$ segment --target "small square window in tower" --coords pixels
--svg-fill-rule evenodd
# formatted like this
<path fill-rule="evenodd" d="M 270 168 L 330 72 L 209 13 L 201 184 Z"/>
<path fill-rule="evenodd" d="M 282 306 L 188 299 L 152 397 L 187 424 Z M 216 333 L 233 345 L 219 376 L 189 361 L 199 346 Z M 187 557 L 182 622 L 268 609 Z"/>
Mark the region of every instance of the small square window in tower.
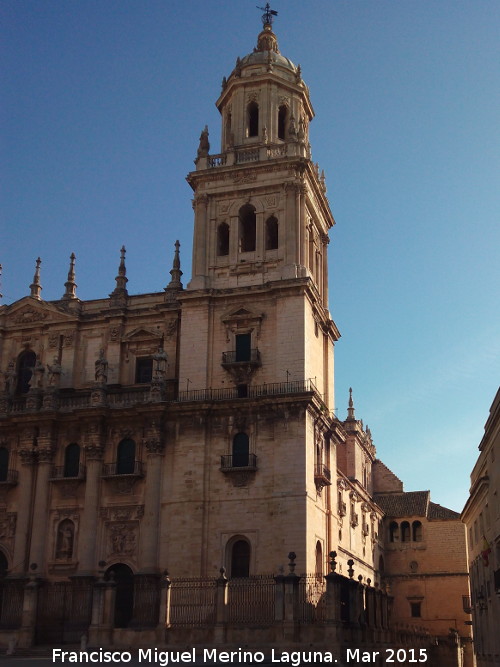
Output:
<path fill-rule="evenodd" d="M 153 368 L 153 358 L 138 358 L 136 361 L 136 373 L 135 382 L 139 384 L 146 384 L 152 382 Z"/>

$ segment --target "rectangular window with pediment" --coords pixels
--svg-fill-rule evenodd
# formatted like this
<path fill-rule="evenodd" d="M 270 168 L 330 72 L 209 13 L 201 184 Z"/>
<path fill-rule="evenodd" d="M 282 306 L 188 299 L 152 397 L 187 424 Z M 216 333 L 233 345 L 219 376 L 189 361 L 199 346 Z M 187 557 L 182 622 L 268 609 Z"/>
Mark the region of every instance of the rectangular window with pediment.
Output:
<path fill-rule="evenodd" d="M 152 382 L 153 368 L 153 358 L 138 358 L 136 361 L 136 373 L 135 382 L 139 384 L 146 384 Z"/>

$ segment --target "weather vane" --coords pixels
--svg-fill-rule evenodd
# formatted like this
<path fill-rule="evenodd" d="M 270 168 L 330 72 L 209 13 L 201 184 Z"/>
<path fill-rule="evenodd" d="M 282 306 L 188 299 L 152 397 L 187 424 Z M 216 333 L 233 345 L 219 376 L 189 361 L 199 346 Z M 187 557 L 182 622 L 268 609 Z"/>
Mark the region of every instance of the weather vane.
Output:
<path fill-rule="evenodd" d="M 270 7 L 269 1 L 265 7 L 261 7 L 257 6 L 257 8 L 263 11 L 264 13 L 262 16 L 262 21 L 265 26 L 267 24 L 272 25 L 273 19 L 273 17 L 277 16 L 278 12 L 274 10 L 273 11 Z"/>

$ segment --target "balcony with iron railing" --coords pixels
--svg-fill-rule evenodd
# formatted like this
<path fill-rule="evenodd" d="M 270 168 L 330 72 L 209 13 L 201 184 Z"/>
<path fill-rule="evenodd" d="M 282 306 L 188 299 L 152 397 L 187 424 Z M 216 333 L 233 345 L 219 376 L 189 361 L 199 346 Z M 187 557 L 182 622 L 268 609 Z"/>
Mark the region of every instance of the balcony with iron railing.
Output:
<path fill-rule="evenodd" d="M 9 469 L 5 470 L 0 470 L 0 486 L 14 486 L 18 484 L 18 478 L 19 474 L 17 470 Z"/>
<path fill-rule="evenodd" d="M 250 454 L 221 455 L 221 471 L 225 472 L 240 471 L 253 471 L 257 470 L 257 458 L 255 454 L 248 453 Z"/>
<path fill-rule="evenodd" d="M 142 461 L 136 460 L 134 461 L 117 461 L 108 464 L 104 464 L 102 477 L 105 479 L 109 479 L 119 477 L 144 477 Z"/>
<path fill-rule="evenodd" d="M 260 352 L 258 349 L 250 349 L 243 352 L 237 350 L 222 352 L 222 366 L 225 368 L 240 365 L 247 365 L 255 368 L 262 366 Z"/>
<path fill-rule="evenodd" d="M 329 468 L 325 465 L 321 463 L 322 464 L 316 464 L 314 474 L 314 480 L 317 487 L 320 491 L 323 487 L 331 485 L 331 473 Z"/>
<path fill-rule="evenodd" d="M 247 394 L 244 398 L 240 394 L 237 387 L 212 388 L 183 391 L 179 392 L 177 400 L 180 402 L 201 401 L 224 401 L 245 398 L 257 398 L 261 397 L 294 394 L 311 393 L 316 394 L 319 398 L 319 392 L 311 379 L 294 381 L 271 383 L 259 385 L 250 385 L 247 389 Z"/>
<path fill-rule="evenodd" d="M 71 469 L 67 466 L 57 466 L 53 467 L 51 476 L 48 481 L 75 480 L 84 480 L 86 475 L 86 467 L 80 463 L 77 468 Z"/>

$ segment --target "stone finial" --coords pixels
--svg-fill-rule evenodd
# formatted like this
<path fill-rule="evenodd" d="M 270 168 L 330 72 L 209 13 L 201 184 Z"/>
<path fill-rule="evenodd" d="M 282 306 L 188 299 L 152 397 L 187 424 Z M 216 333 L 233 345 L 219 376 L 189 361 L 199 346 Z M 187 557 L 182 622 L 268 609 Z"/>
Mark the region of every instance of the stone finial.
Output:
<path fill-rule="evenodd" d="M 128 281 L 126 274 L 125 258 L 126 250 L 125 246 L 122 246 L 120 253 L 120 262 L 118 270 L 118 274 L 115 279 L 116 281 L 116 286 L 114 290 L 110 296 L 115 297 L 128 297 L 128 292 L 126 288 L 126 285 Z"/>
<path fill-rule="evenodd" d="M 181 277 L 183 273 L 180 268 L 180 256 L 179 251 L 180 245 L 179 240 L 176 240 L 175 244 L 175 249 L 173 263 L 172 268 L 170 271 L 171 277 L 171 281 L 164 290 L 182 290 L 183 286 L 181 281 Z"/>
<path fill-rule="evenodd" d="M 296 555 L 295 552 L 291 552 L 288 554 L 289 562 L 288 564 L 289 568 L 289 575 L 294 575 L 295 573 L 296 562 L 295 564 Z"/>
<path fill-rule="evenodd" d="M 356 420 L 355 419 L 354 410 L 354 404 L 352 396 L 352 388 L 349 388 L 349 394 L 348 413 L 347 420 L 352 421 Z"/>
<path fill-rule="evenodd" d="M 35 273 L 33 278 L 33 282 L 30 286 L 30 296 L 38 300 L 42 300 L 40 295 L 42 288 L 40 281 L 40 270 L 41 260 L 39 256 L 36 261 L 36 266 Z"/>
<path fill-rule="evenodd" d="M 336 558 L 337 556 L 337 552 L 332 550 L 329 554 L 330 558 L 330 562 L 329 563 L 331 572 L 334 573 L 337 566 Z"/>
<path fill-rule="evenodd" d="M 75 282 L 75 269 L 74 271 L 76 257 L 74 253 L 71 253 L 70 260 L 70 264 L 67 278 L 67 282 L 65 284 L 65 292 L 62 298 L 64 300 L 76 299 L 76 288 L 77 286 Z"/>
<path fill-rule="evenodd" d="M 352 579 L 354 575 L 354 568 L 353 570 L 354 561 L 353 559 L 349 559 L 347 562 L 348 567 L 349 566 L 348 570 L 349 578 Z"/>

